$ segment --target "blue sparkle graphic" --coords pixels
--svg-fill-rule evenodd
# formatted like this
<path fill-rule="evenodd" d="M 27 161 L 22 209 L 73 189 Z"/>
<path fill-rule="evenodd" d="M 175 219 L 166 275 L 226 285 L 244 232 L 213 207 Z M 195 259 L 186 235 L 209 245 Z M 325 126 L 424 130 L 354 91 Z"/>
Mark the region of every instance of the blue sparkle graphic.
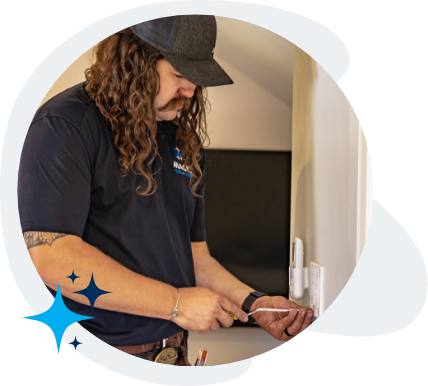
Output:
<path fill-rule="evenodd" d="M 64 303 L 62 297 L 60 290 L 59 282 L 57 288 L 56 296 L 52 305 L 48 310 L 40 314 L 33 316 L 26 317 L 24 318 L 35 320 L 43 323 L 47 325 L 53 331 L 56 341 L 58 352 L 59 353 L 61 341 L 63 335 L 66 329 L 72 324 L 76 322 L 93 318 L 77 314 L 69 310 Z"/>
<path fill-rule="evenodd" d="M 74 272 L 74 271 L 73 269 L 73 273 L 69 276 L 66 277 L 69 278 L 73 281 L 73 285 L 75 280 L 75 279 L 80 277 L 78 276 L 76 276 Z"/>
<path fill-rule="evenodd" d="M 70 346 L 75 347 L 80 346 L 82 343 L 83 342 L 79 342 L 81 341 L 75 338 L 72 338 L 74 339 L 70 342 Z"/>
<path fill-rule="evenodd" d="M 102 290 L 96 285 L 94 280 L 93 273 L 92 274 L 91 280 L 90 282 L 88 286 L 88 287 L 83 290 L 74 292 L 75 293 L 81 294 L 87 297 L 91 305 L 91 308 L 93 312 L 93 307 L 95 302 L 98 297 L 104 294 L 111 293 L 111 292 L 106 291 Z"/>

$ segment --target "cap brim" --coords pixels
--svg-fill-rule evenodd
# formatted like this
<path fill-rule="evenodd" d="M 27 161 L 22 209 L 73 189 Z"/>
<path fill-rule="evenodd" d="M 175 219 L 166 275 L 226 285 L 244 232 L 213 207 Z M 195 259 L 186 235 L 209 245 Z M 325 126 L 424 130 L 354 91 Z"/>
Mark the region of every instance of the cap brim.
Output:
<path fill-rule="evenodd" d="M 209 87 L 233 84 L 233 81 L 216 61 L 213 59 L 209 61 L 205 61 L 191 60 L 170 55 L 163 53 L 164 58 L 186 79 L 190 82 L 198 86 Z"/>

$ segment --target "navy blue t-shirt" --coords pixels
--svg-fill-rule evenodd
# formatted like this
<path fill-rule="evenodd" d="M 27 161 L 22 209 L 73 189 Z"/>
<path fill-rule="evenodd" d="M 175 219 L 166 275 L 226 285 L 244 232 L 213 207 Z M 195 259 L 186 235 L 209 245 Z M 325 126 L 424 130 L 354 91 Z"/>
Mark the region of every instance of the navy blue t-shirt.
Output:
<path fill-rule="evenodd" d="M 153 167 L 157 188 L 152 196 L 138 196 L 135 192 L 137 186 L 144 184 L 144 179 L 132 173 L 124 178 L 118 163 L 119 154 L 113 143 L 110 130 L 95 103 L 86 95 L 83 82 L 67 90 L 51 99 L 38 110 L 29 129 L 22 152 L 18 184 L 18 198 L 22 231 L 43 231 L 76 235 L 130 269 L 145 276 L 179 287 L 195 287 L 195 278 L 191 247 L 191 241 L 205 241 L 204 200 L 193 195 L 190 190 L 188 174 L 181 167 L 181 153 L 175 144 L 174 135 L 177 127 L 169 122 L 158 122 L 158 145 L 160 157 L 156 158 Z M 94 317 L 80 324 L 104 341 L 113 345 L 133 345 L 149 343 L 171 336 L 182 329 L 173 322 L 111 311 L 96 308 L 96 302 L 93 313 L 89 307 L 64 297 L 66 306 L 76 313 Z M 203 183 L 197 189 L 197 195 L 203 196 Z M 75 272 L 78 276 L 79 267 L 75 266 Z M 72 272 L 64 272 L 65 277 Z"/>

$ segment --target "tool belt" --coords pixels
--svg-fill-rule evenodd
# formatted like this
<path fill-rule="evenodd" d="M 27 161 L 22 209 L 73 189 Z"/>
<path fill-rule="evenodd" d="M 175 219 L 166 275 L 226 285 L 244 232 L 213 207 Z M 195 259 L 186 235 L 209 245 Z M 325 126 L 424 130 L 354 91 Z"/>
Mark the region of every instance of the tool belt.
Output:
<path fill-rule="evenodd" d="M 172 365 L 187 366 L 191 366 L 187 359 L 188 348 L 187 343 L 188 331 L 183 331 L 163 340 L 152 343 L 132 346 L 113 346 L 115 348 L 132 355 L 150 361 Z"/>

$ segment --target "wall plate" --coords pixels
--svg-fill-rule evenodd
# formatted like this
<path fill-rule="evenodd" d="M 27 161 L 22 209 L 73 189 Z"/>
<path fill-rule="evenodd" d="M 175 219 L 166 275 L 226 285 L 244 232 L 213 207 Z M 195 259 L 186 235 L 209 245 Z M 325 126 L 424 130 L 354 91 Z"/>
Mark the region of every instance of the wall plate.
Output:
<path fill-rule="evenodd" d="M 324 267 L 321 265 L 311 260 L 309 268 L 309 286 L 310 306 L 314 312 L 314 319 L 318 318 L 324 311 Z"/>

